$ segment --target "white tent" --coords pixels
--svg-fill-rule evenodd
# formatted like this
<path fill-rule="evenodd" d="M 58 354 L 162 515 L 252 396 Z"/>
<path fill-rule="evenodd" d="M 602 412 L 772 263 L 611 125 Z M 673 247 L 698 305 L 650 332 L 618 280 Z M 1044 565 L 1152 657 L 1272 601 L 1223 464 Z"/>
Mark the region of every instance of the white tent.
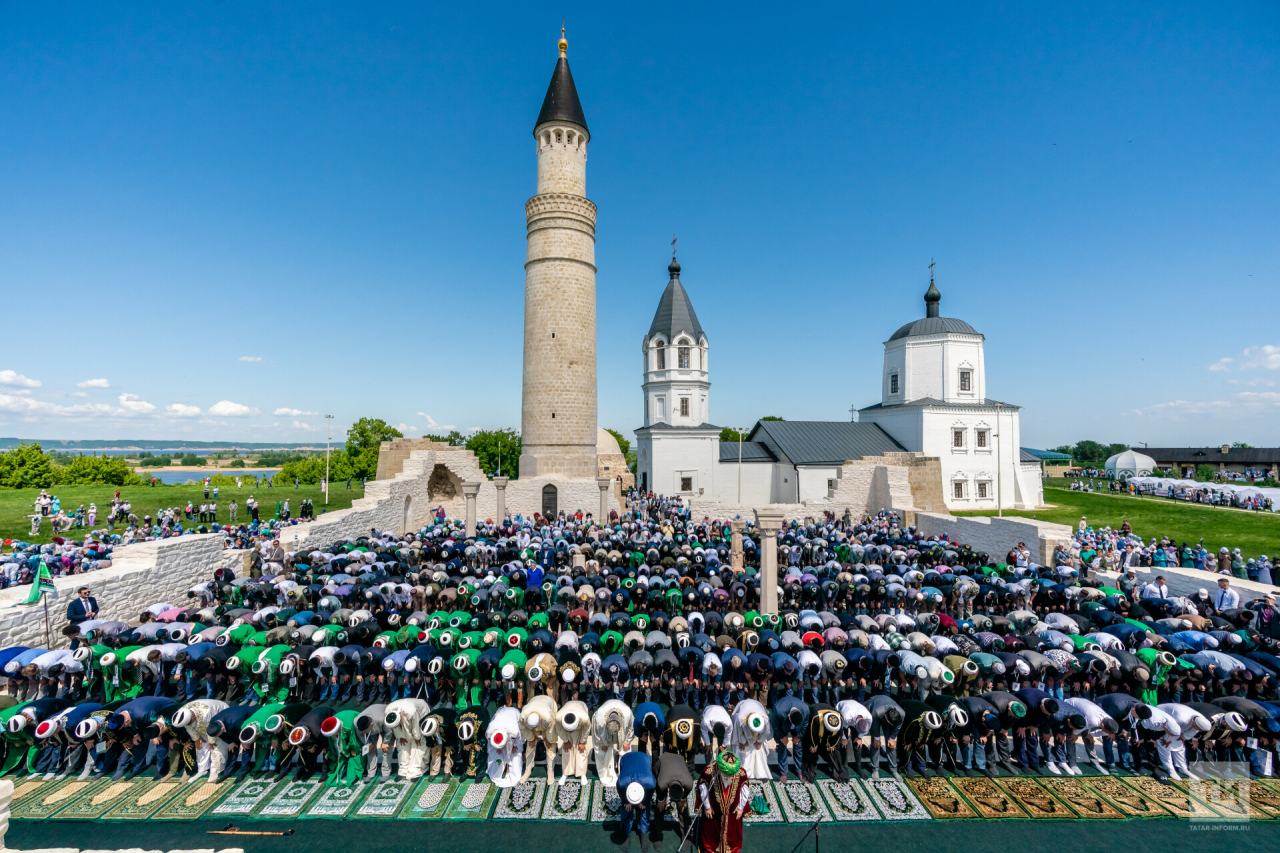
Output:
<path fill-rule="evenodd" d="M 1105 464 L 1106 477 L 1113 479 L 1126 479 L 1130 477 L 1145 477 L 1150 476 L 1153 470 L 1157 467 L 1154 458 L 1130 449 L 1109 458 Z"/>

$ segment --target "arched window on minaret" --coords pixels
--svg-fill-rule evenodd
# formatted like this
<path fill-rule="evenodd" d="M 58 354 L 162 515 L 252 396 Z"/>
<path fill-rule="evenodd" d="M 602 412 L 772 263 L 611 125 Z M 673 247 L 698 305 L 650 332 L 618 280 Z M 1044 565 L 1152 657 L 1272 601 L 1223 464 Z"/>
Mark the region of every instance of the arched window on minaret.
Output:
<path fill-rule="evenodd" d="M 662 370 L 666 369 L 665 345 L 663 341 L 659 340 L 656 345 L 656 370 Z"/>
<path fill-rule="evenodd" d="M 682 345 L 678 347 L 678 369 L 689 369 L 689 347 L 686 345 Z"/>

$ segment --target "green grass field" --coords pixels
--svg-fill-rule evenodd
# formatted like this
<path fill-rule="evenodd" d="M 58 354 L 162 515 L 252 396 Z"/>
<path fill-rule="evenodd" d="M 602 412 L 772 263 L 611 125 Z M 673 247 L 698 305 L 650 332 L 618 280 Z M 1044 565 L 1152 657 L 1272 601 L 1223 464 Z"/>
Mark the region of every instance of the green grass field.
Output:
<path fill-rule="evenodd" d="M 218 501 L 218 521 L 225 524 L 229 518 L 229 505 L 233 498 L 239 505 L 239 521 L 248 521 L 244 500 L 252 494 L 259 502 L 261 518 L 274 517 L 276 501 L 290 500 L 291 515 L 296 518 L 302 499 L 314 500 L 317 518 L 325 508 L 323 494 L 318 485 L 301 487 L 295 490 L 291 484 L 285 487 L 236 490 L 234 486 L 220 488 Z M 34 503 L 40 489 L 0 489 L 0 538 L 47 543 L 54 536 L 48 519 L 43 521 L 40 536 L 31 537 L 29 516 L 35 513 Z M 131 502 L 133 513 L 141 519 L 148 513 L 154 518 L 160 508 L 185 508 L 188 499 L 198 505 L 203 499 L 203 488 L 197 485 L 159 485 L 153 486 L 120 487 L 121 496 Z M 104 528 L 116 486 L 54 486 L 48 492 L 60 498 L 62 509 L 70 515 L 82 504 L 87 508 L 91 502 L 98 504 L 97 528 Z M 333 484 L 328 510 L 348 508 L 353 501 L 364 495 L 357 481 L 349 491 L 343 482 Z M 86 531 L 72 529 L 69 537 L 81 539 Z M 189 523 L 183 517 L 183 525 L 186 529 Z"/>
<path fill-rule="evenodd" d="M 1135 497 L 1122 494 L 1072 492 L 1051 482 L 1045 489 L 1045 502 L 1054 505 L 1051 509 L 1028 511 L 1005 511 L 1005 515 L 1025 516 L 1076 527 L 1082 515 L 1087 516 L 1090 524 L 1096 528 L 1107 526 L 1117 529 L 1127 518 L 1135 532 L 1146 540 L 1168 536 L 1180 543 L 1184 541 L 1193 544 L 1203 538 L 1206 547 L 1215 553 L 1219 547 L 1240 548 L 1247 558 L 1265 554 L 1273 559 L 1280 554 L 1280 513 L 1252 512 L 1171 501 L 1165 498 Z M 958 515 L 996 515 L 992 511 L 956 514 Z"/>

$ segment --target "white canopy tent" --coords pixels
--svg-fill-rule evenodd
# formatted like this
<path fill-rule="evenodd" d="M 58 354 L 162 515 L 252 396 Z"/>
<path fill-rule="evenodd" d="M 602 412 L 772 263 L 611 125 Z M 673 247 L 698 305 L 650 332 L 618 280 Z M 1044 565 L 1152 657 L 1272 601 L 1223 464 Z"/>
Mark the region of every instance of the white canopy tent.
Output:
<path fill-rule="evenodd" d="M 1157 465 L 1154 458 L 1130 449 L 1110 457 L 1105 464 L 1105 472 L 1107 477 L 1111 479 L 1127 479 L 1133 477 L 1149 477 Z"/>

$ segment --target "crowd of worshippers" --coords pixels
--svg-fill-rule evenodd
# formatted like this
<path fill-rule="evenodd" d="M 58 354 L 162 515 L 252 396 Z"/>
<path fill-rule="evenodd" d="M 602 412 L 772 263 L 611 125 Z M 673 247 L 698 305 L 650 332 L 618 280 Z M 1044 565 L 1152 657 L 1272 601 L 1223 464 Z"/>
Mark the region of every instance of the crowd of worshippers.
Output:
<path fill-rule="evenodd" d="M 1256 629 L 1278 615 L 1270 599 L 1219 610 L 1210 596 L 1131 598 L 1067 566 L 1011 565 L 945 538 L 924 537 L 891 514 L 786 527 L 779 536 L 778 613 L 760 609 L 759 533 L 749 524 L 742 543 L 744 569 L 736 570 L 728 521 L 690 521 L 686 509 L 645 510 L 599 526 L 590 517 L 481 523 L 473 539 L 453 520 L 399 537 L 382 532 L 285 553 L 279 545 L 256 552 L 247 578 L 221 568 L 180 602 L 158 602 L 129 622 L 99 619 L 96 600 L 73 613 L 89 615 L 64 630 L 74 649 L 3 649 L 3 772 L 129 778 L 145 771 L 160 777 L 320 776 L 343 787 L 373 776 L 464 776 L 510 787 L 544 766 L 551 785 L 592 774 L 622 791 L 645 821 L 669 807 L 679 812 L 699 773 L 713 773 L 725 754 L 751 779 L 898 775 L 1147 773 L 1159 778 L 1270 775 L 1280 727 L 1277 640 Z"/>
<path fill-rule="evenodd" d="M 1080 521 L 1070 543 L 1057 545 L 1052 560 L 1055 566 L 1068 566 L 1080 569 L 1123 572 L 1129 568 L 1153 568 L 1178 567 L 1213 572 L 1269 585 L 1273 584 L 1272 565 L 1267 555 L 1246 558 L 1239 547 L 1221 546 L 1216 554 L 1204 546 L 1203 541 L 1191 544 L 1184 541 L 1179 543 L 1167 536 L 1145 542 L 1135 533 L 1126 519 L 1118 530 L 1108 527 L 1092 528 L 1086 515 Z M 1012 551 L 1006 561 L 1012 564 L 1017 553 Z"/>

